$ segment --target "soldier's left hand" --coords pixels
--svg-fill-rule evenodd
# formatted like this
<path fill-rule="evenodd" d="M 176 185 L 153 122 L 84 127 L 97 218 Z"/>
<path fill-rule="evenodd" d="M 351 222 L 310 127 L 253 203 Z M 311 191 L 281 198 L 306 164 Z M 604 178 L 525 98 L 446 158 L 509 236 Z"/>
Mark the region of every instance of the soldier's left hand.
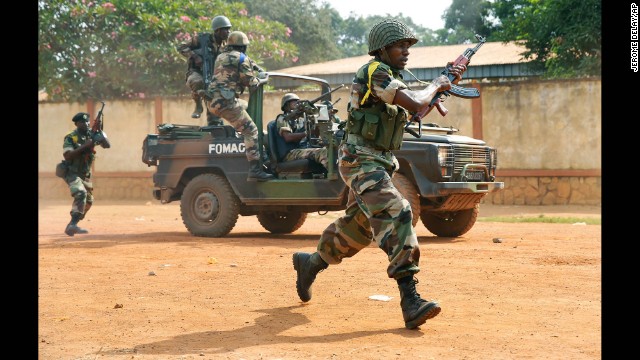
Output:
<path fill-rule="evenodd" d="M 449 62 L 447 65 L 449 72 L 455 76 L 455 80 L 451 82 L 456 83 L 462 79 L 462 77 L 463 73 L 467 70 L 467 66 L 462 64 L 457 65 L 453 66 L 453 62 Z"/>

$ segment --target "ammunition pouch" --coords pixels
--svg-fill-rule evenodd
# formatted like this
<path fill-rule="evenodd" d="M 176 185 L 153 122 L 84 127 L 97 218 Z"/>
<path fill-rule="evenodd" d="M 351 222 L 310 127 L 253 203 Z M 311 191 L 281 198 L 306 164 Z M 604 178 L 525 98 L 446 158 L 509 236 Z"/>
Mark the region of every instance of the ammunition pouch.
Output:
<path fill-rule="evenodd" d="M 379 102 L 375 107 L 355 109 L 349 112 L 346 127 L 347 134 L 355 134 L 361 136 L 364 140 L 368 142 L 370 147 L 380 150 L 395 150 L 400 149 L 402 142 L 404 130 L 404 126 L 407 120 L 407 115 L 405 110 L 395 105 Z"/>
<path fill-rule="evenodd" d="M 56 165 L 55 174 L 58 177 L 65 179 L 69 169 L 68 162 L 67 164 L 66 160 L 62 160 L 61 162 Z"/>

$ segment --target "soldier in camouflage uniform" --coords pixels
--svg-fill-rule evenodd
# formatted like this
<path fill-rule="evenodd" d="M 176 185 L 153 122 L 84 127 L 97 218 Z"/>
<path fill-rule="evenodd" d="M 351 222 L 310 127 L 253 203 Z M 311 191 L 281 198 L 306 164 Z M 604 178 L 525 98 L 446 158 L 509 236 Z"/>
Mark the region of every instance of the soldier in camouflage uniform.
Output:
<path fill-rule="evenodd" d="M 295 109 L 300 99 L 295 93 L 288 93 L 283 96 L 281 104 L 281 109 L 285 112 L 276 116 L 276 125 L 279 142 L 278 149 L 282 147 L 287 150 L 282 161 L 290 161 L 298 159 L 309 159 L 313 160 L 327 168 L 327 147 L 314 148 L 308 147 L 306 129 L 303 117 L 287 119 L 287 115 L 291 114 Z"/>
<path fill-rule="evenodd" d="M 264 172 L 260 160 L 257 146 L 258 142 L 258 129 L 246 110 L 248 105 L 246 101 L 239 98 L 246 88 L 255 89 L 260 84 L 267 81 L 268 77 L 266 73 L 262 72 L 255 74 L 255 69 L 259 69 L 245 53 L 249 41 L 247 36 L 243 32 L 235 31 L 229 35 L 227 46 L 215 61 L 213 78 L 206 95 L 208 108 L 212 113 L 225 119 L 239 132 L 243 135 L 246 155 L 250 165 L 248 180 L 266 181 L 275 177 L 271 174 Z"/>
<path fill-rule="evenodd" d="M 92 206 L 94 199 L 92 192 L 93 186 L 91 179 L 91 169 L 96 153 L 94 149 L 95 145 L 99 145 L 105 148 L 111 147 L 106 137 L 99 137 L 90 130 L 89 125 L 89 113 L 80 112 L 71 119 L 76 124 L 76 129 L 67 134 L 64 138 L 63 147 L 63 156 L 68 166 L 68 170 L 64 180 L 68 184 L 71 195 L 74 199 L 70 213 L 71 217 L 71 222 L 65 227 L 65 233 L 69 236 L 89 233 L 86 229 L 78 227 L 78 222 L 84 218 L 86 214 Z"/>
<path fill-rule="evenodd" d="M 438 314 L 441 310 L 438 302 L 423 300 L 416 290 L 417 279 L 413 276 L 419 272 L 420 248 L 412 222 L 412 214 L 410 204 L 394 186 L 391 177 L 400 165 L 391 151 L 400 148 L 404 129 L 409 113 L 415 113 L 427 107 L 436 93 L 450 89 L 451 83 L 447 77 L 441 76 L 433 80 L 424 90 L 411 90 L 403 80 L 400 71 L 404 69 L 408 60 L 409 50 L 418 40 L 405 24 L 388 18 L 374 25 L 369 34 L 369 54 L 375 57 L 357 71 L 351 89 L 345 140 L 341 143 L 338 155 L 340 175 L 350 189 L 347 207 L 344 215 L 336 220 L 325 229 L 313 254 L 298 252 L 293 254 L 294 269 L 297 273 L 296 288 L 300 298 L 304 303 L 311 299 L 311 287 L 318 273 L 327 268 L 329 264 L 340 264 L 343 258 L 352 257 L 373 241 L 384 251 L 388 258 L 387 276 L 396 280 L 400 291 L 402 313 L 406 328 L 416 328 Z M 455 82 L 459 81 L 467 66 L 458 66 L 451 69 L 456 76 Z"/>
<path fill-rule="evenodd" d="M 185 77 L 187 86 L 191 89 L 193 99 L 195 103 L 195 109 L 191 116 L 193 118 L 200 118 L 203 108 L 201 96 L 199 94 L 199 90 L 204 90 L 203 68 L 203 61 L 202 57 L 193 51 L 202 47 L 197 33 L 194 36 L 188 40 L 182 42 L 176 48 L 179 53 L 187 59 L 188 67 Z M 214 60 L 225 46 L 230 32 L 231 24 L 228 18 L 224 16 L 216 16 L 212 21 L 212 29 L 214 42 L 209 44 L 211 53 Z M 221 119 L 209 113 L 207 120 L 208 125 L 222 125 Z"/>

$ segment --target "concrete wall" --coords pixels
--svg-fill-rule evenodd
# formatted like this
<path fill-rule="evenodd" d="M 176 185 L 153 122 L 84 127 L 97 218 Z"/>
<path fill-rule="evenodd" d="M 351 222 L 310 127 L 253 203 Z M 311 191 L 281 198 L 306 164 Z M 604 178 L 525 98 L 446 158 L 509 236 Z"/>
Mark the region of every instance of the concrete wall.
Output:
<path fill-rule="evenodd" d="M 482 201 L 497 204 L 582 204 L 601 205 L 601 80 L 536 81 L 472 84 L 480 89 L 480 99 L 470 100 L 451 97 L 444 104 L 450 112 L 444 118 L 435 110 L 422 122 L 435 122 L 443 126 L 452 126 L 459 129 L 459 134 L 483 139 L 498 149 L 498 181 L 505 181 L 505 190 L 487 197 Z M 187 98 L 160 98 L 137 100 L 107 100 L 104 112 L 104 126 L 112 145 L 110 149 L 98 148 L 94 169 L 95 199 L 136 199 L 156 201 L 151 197 L 153 168 L 141 162 L 142 142 L 147 133 L 155 133 L 157 125 L 161 123 L 204 125 L 205 119 L 190 119 L 194 104 Z M 100 104 L 73 104 L 40 102 L 39 107 L 39 151 L 39 198 L 71 200 L 64 182 L 52 174 L 55 166 L 62 158 L 62 142 L 64 135 L 75 128 L 70 118 L 78 111 L 88 111 L 94 116 Z M 275 118 L 278 113 L 283 92 L 265 93 L 265 119 Z M 342 98 L 335 106 L 344 120 L 350 91 L 344 88 L 333 93 L 333 99 Z M 297 92 L 302 99 L 309 99 L 319 96 L 318 92 Z"/>

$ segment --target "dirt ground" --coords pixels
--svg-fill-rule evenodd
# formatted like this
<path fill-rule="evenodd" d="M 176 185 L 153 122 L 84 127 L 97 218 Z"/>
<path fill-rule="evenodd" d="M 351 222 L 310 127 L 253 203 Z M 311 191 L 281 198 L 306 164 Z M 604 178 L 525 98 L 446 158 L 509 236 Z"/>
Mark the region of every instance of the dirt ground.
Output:
<path fill-rule="evenodd" d="M 182 224 L 178 203 L 97 202 L 81 225 L 91 233 L 69 237 L 62 232 L 69 219 L 70 201 L 40 202 L 38 237 L 38 358 L 43 360 L 148 359 L 586 359 L 602 358 L 601 225 L 484 222 L 483 216 L 600 216 L 600 207 L 480 206 L 480 218 L 472 230 L 460 238 L 436 238 L 419 222 L 417 229 L 422 252 L 418 289 L 423 298 L 439 300 L 443 312 L 415 330 L 404 329 L 397 284 L 386 276 L 386 256 L 373 245 L 319 274 L 314 284 L 312 301 L 304 304 L 297 297 L 291 256 L 294 251 L 314 251 L 320 232 L 341 213 L 313 214 L 294 234 L 275 236 L 263 230 L 255 217 L 241 217 L 232 232 L 226 238 L 202 238 L 191 236 Z M 372 294 L 392 297 L 389 301 L 371 300 Z"/>

